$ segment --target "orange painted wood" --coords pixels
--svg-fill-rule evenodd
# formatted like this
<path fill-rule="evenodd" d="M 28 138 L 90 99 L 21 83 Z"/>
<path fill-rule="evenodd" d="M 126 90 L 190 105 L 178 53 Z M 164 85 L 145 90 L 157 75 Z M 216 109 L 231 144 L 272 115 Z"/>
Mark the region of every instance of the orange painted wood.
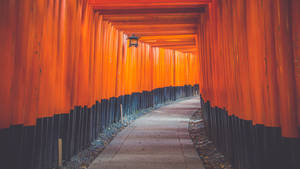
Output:
<path fill-rule="evenodd" d="M 134 0 L 110 0 L 112 1 L 106 0 L 89 0 L 89 4 L 95 8 L 102 9 L 121 9 L 125 8 L 129 9 L 150 8 L 170 8 L 195 7 L 195 6 L 199 7 L 205 5 L 206 5 L 212 0 L 138 0 L 140 1 Z"/>
<path fill-rule="evenodd" d="M 200 80 L 193 73 L 199 66 L 180 65 L 194 61 L 196 57 L 191 54 L 185 54 L 168 49 L 155 48 L 141 41 L 138 48 L 129 48 L 126 34 L 114 27 L 112 23 L 104 19 L 104 16 L 94 11 L 85 0 L 73 1 L 54 0 L 50 1 L 33 1 L 1 0 L 0 5 L 0 36 L 6 40 L 0 40 L 0 75 L 1 79 L 0 88 L 0 128 L 7 128 L 12 125 L 21 124 L 28 126 L 35 125 L 37 118 L 50 117 L 56 114 L 67 113 L 76 105 L 91 106 L 98 100 L 145 91 L 150 91 L 156 88 L 180 85 L 194 85 Z M 166 36 L 161 38 L 187 38 L 191 39 L 190 35 L 183 36 Z M 175 64 L 174 58 L 179 56 L 182 61 Z M 178 73 L 174 73 L 176 69 L 179 69 Z"/>
<path fill-rule="evenodd" d="M 169 38 L 170 41 L 158 42 L 157 39 L 153 39 L 155 37 L 157 38 L 163 36 L 177 36 L 196 34 L 197 24 L 201 13 L 205 13 L 205 7 L 209 1 L 176 1 L 114 1 L 110 2 L 106 1 L 89 1 L 91 6 L 94 8 L 96 13 L 103 15 L 104 20 L 111 22 L 114 27 L 128 35 L 134 34 L 142 38 L 151 36 L 153 41 L 142 41 L 149 44 L 154 47 L 160 47 L 174 49 L 169 47 L 177 47 L 181 45 L 189 45 L 189 49 L 184 48 L 183 52 L 191 52 L 196 53 L 195 39 L 194 37 L 191 39 L 180 39 L 184 42 L 188 41 L 191 43 L 179 43 L 178 38 L 174 39 Z"/>
<path fill-rule="evenodd" d="M 297 110 L 298 122 L 298 126 L 300 126 L 300 102 L 299 104 L 300 96 L 300 23 L 299 16 L 300 18 L 300 13 L 298 9 L 300 8 L 300 2 L 296 0 L 292 0 L 291 5 L 291 17 L 292 35 L 293 48 L 294 60 L 295 78 L 296 82 L 297 96 Z"/>
<path fill-rule="evenodd" d="M 299 18 L 299 10 L 296 10 L 299 5 L 298 1 L 273 0 L 267 0 L 263 1 L 257 0 L 213 0 L 208 9 L 208 13 L 202 14 L 199 21 L 197 42 L 200 59 L 200 91 L 205 100 L 210 100 L 212 105 L 224 108 L 228 111 L 230 115 L 234 115 L 246 120 L 252 120 L 254 125 L 259 124 L 271 127 L 281 127 L 282 132 L 282 136 L 293 138 L 299 137 L 299 99 L 298 66 L 299 68 L 297 45 L 298 47 Z"/>
<path fill-rule="evenodd" d="M 200 14 L 204 12 L 205 12 L 205 7 L 200 8 L 196 7 L 192 8 L 160 8 L 140 9 L 132 9 L 130 10 L 126 8 L 116 9 L 95 9 L 96 12 L 102 15 L 109 16 L 114 16 L 118 15 L 125 16 L 136 16 L 142 14 L 146 16 L 157 16 L 166 15 L 171 16 L 178 15 L 183 16 L 181 15 L 188 16 L 198 15 Z"/>

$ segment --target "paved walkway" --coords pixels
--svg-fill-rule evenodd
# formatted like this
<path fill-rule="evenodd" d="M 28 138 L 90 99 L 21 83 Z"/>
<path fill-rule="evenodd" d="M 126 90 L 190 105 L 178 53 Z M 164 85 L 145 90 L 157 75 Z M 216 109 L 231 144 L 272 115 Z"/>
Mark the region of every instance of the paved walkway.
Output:
<path fill-rule="evenodd" d="M 194 97 L 194 98 L 162 107 L 141 117 L 118 134 L 106 148 L 94 161 L 90 166 L 89 169 L 204 169 L 203 165 L 194 148 L 188 132 L 188 125 L 190 116 L 200 107 L 200 102 L 198 97 Z"/>

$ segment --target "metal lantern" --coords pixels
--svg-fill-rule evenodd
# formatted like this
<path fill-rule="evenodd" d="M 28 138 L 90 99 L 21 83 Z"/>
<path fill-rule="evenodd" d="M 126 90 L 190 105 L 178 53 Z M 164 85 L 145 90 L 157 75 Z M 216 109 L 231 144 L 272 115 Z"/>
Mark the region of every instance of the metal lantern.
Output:
<path fill-rule="evenodd" d="M 138 37 L 133 34 L 131 34 L 133 35 L 128 38 L 129 40 L 129 47 L 133 46 L 138 47 Z"/>

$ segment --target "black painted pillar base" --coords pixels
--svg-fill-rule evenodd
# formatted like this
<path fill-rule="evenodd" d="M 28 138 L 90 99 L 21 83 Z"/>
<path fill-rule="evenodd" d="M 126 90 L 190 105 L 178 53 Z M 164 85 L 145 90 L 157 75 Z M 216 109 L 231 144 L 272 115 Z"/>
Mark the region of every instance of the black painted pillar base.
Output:
<path fill-rule="evenodd" d="M 215 144 L 218 150 L 225 154 L 226 158 L 230 160 L 235 169 L 300 169 L 300 139 L 292 138 L 283 138 L 281 135 L 281 129 L 278 127 L 266 127 L 262 125 L 252 125 L 251 121 L 244 120 L 234 116 L 229 116 L 226 110 L 215 107 L 211 107 L 209 102 L 205 102 L 201 97 L 201 102 L 204 118 L 208 122 L 207 132 L 210 138 Z"/>
<path fill-rule="evenodd" d="M 114 97 L 107 99 L 102 99 L 101 102 L 97 101 L 91 107 L 83 106 L 76 106 L 66 114 L 58 114 L 51 117 L 37 119 L 35 126 L 14 125 L 7 129 L 0 129 L 0 168 L 7 169 L 49 169 L 56 168 L 58 163 L 58 139 L 62 139 L 63 156 L 63 160 L 69 160 L 71 157 L 89 146 L 91 142 L 97 138 L 100 132 L 104 130 L 112 124 L 120 121 L 121 117 L 121 110 L 120 106 L 122 103 L 123 116 L 129 115 L 139 110 L 152 107 L 158 104 L 162 104 L 168 101 L 183 97 L 195 95 L 194 94 L 193 90 L 198 90 L 200 86 L 196 85 L 197 86 L 169 87 L 161 88 L 150 91 L 144 91 L 141 93 L 134 93 L 130 95 L 120 96 L 118 98 Z"/>

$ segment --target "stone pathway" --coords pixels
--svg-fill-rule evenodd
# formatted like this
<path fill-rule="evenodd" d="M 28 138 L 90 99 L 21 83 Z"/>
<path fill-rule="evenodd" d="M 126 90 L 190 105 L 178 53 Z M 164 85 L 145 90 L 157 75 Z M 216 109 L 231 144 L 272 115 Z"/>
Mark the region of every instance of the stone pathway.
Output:
<path fill-rule="evenodd" d="M 202 162 L 195 150 L 189 135 L 188 128 L 189 119 L 195 111 L 200 108 L 200 102 L 199 97 L 193 97 L 193 98 L 159 108 L 141 117 L 129 126 L 119 133 L 105 149 L 93 162 L 88 169 L 167 169 L 204 169 Z"/>

